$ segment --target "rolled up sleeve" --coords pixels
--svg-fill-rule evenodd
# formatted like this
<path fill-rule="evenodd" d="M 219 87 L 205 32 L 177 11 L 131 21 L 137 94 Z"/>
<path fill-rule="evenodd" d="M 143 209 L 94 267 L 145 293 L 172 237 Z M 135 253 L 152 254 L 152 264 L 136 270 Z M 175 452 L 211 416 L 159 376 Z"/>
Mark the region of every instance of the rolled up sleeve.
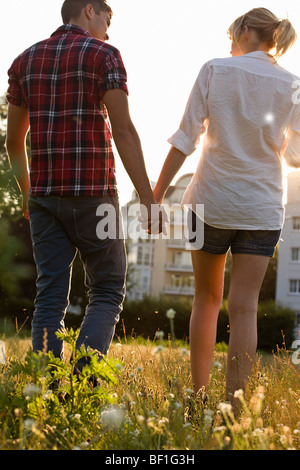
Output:
<path fill-rule="evenodd" d="M 205 121 L 209 118 L 208 107 L 207 100 L 208 102 L 209 82 L 209 68 L 207 63 L 201 69 L 190 95 L 185 111 L 178 130 L 168 140 L 168 142 L 187 156 L 191 155 L 195 151 L 200 140 L 201 135 L 206 132 L 206 125 Z"/>
<path fill-rule="evenodd" d="M 98 85 L 99 89 L 99 97 L 101 101 L 104 95 L 108 90 L 115 89 L 122 89 L 128 95 L 127 78 L 127 74 L 120 53 L 117 49 L 114 48 L 106 54 L 105 59 L 100 68 Z"/>
<path fill-rule="evenodd" d="M 22 86 L 20 80 L 18 76 L 18 60 L 16 59 L 8 71 L 8 84 L 9 84 L 6 96 L 7 101 L 11 104 L 18 106 L 24 107 L 28 107 L 28 103 L 24 97 Z"/>

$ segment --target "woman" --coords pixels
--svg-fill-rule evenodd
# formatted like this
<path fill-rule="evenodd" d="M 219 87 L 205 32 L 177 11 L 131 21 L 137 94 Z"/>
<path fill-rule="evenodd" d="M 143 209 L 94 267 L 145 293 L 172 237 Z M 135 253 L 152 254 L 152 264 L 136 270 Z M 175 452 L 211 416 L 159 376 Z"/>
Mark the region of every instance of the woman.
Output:
<path fill-rule="evenodd" d="M 269 10 L 262 8 L 255 8 L 234 21 L 228 31 L 232 44 L 231 57 L 211 60 L 202 67 L 191 94 L 178 131 L 168 140 L 172 145 L 154 191 L 156 202 L 162 202 L 165 192 L 187 156 L 192 153 L 199 142 L 200 135 L 205 133 L 202 154 L 196 171 L 183 197 L 183 204 L 192 205 L 195 215 L 197 203 L 204 205 L 204 243 L 201 249 L 191 250 L 195 281 L 195 294 L 190 324 L 191 369 L 193 384 L 197 393 L 207 389 L 216 336 L 218 314 L 222 302 L 224 271 L 227 251 L 231 247 L 232 257 L 232 268 L 228 307 L 230 322 L 230 339 L 228 353 L 227 380 L 227 399 L 234 403 L 234 390 L 245 389 L 255 357 L 257 342 L 257 307 L 259 294 L 269 261 L 273 255 L 283 224 L 282 155 L 289 166 L 300 167 L 300 106 L 293 102 L 293 84 L 297 78 L 277 64 L 276 59 L 285 53 L 296 40 L 296 33 L 288 19 L 280 20 Z"/>

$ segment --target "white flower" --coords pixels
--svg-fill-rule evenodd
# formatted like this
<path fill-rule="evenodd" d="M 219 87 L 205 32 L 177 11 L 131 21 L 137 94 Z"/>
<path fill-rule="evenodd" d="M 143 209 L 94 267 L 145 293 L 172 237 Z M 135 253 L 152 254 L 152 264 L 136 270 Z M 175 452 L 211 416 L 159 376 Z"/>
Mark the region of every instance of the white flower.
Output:
<path fill-rule="evenodd" d="M 176 410 L 178 410 L 182 407 L 181 403 L 177 402 L 176 401 L 173 405 Z"/>
<path fill-rule="evenodd" d="M 166 313 L 167 318 L 171 319 L 175 319 L 174 318 L 176 314 L 176 311 L 173 309 L 171 308 L 167 310 Z"/>
<path fill-rule="evenodd" d="M 157 331 L 156 334 L 156 338 L 162 340 L 164 337 L 164 331 L 160 330 L 161 331 Z"/>
<path fill-rule="evenodd" d="M 215 361 L 213 364 L 213 367 L 217 369 L 218 370 L 222 370 L 223 366 L 222 365 L 219 361 Z"/>
<path fill-rule="evenodd" d="M 165 349 L 164 347 L 160 345 L 160 346 L 155 347 L 152 352 L 153 355 L 161 352 L 165 350 Z"/>
<path fill-rule="evenodd" d="M 218 407 L 222 413 L 227 414 L 231 413 L 232 409 L 232 405 L 228 403 L 220 403 L 218 406 Z"/>
<path fill-rule="evenodd" d="M 185 393 L 189 394 L 193 394 L 194 392 L 194 390 L 189 388 L 186 388 L 185 391 Z"/>
<path fill-rule="evenodd" d="M 25 419 L 24 422 L 24 430 L 27 431 L 32 431 L 36 426 L 36 422 L 32 419 L 28 418 L 30 419 Z"/>
<path fill-rule="evenodd" d="M 181 350 L 180 351 L 182 356 L 189 355 L 189 351 L 185 348 L 181 348 Z"/>
<path fill-rule="evenodd" d="M 123 421 L 124 415 L 124 411 L 117 407 L 112 407 L 102 411 L 100 414 L 100 420 L 102 424 L 105 428 L 120 428 L 121 425 Z"/>
<path fill-rule="evenodd" d="M 169 419 L 165 417 L 163 417 L 159 420 L 158 421 L 158 425 L 160 426 L 164 425 L 164 424 L 169 422 Z"/>
<path fill-rule="evenodd" d="M 24 393 L 27 398 L 33 398 L 41 393 L 41 388 L 34 384 L 29 384 L 24 387 Z"/>
<path fill-rule="evenodd" d="M 242 399 L 244 395 L 244 391 L 241 389 L 237 390 L 234 393 L 234 398 L 237 398 Z"/>

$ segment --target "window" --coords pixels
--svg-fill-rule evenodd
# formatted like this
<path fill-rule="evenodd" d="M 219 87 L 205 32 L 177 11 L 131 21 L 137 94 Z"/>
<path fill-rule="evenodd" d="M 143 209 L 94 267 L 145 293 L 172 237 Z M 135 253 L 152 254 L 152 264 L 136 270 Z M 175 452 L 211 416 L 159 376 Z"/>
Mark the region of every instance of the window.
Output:
<path fill-rule="evenodd" d="M 143 259 L 143 248 L 142 246 L 138 246 L 137 259 L 137 263 L 138 265 L 142 265 Z"/>
<path fill-rule="evenodd" d="M 300 281 L 298 278 L 297 280 L 293 279 L 289 281 L 290 283 L 290 285 L 289 292 L 292 293 L 300 294 Z"/>
<path fill-rule="evenodd" d="M 300 217 L 293 217 L 293 230 L 295 230 L 300 231 Z"/>
<path fill-rule="evenodd" d="M 291 260 L 294 261 L 300 261 L 300 248 L 296 247 L 298 248 L 291 248 Z"/>

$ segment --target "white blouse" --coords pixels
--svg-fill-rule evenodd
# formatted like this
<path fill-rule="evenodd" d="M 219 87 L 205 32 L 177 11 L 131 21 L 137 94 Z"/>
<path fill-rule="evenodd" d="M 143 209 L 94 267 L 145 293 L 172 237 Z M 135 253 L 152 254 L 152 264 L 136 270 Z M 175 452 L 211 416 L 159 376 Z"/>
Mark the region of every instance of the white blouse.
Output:
<path fill-rule="evenodd" d="M 256 51 L 242 56 L 211 60 L 202 67 L 191 93 L 179 130 L 167 141 L 186 155 L 193 153 L 199 143 L 201 134 L 205 134 L 201 157 L 196 171 L 183 197 L 182 204 L 192 205 L 195 211 L 197 204 L 204 205 L 204 221 L 211 226 L 225 229 L 278 230 L 282 228 L 284 216 L 282 156 L 289 166 L 300 167 L 300 129 L 299 78 L 279 66 L 272 57 L 262 51 Z"/>

